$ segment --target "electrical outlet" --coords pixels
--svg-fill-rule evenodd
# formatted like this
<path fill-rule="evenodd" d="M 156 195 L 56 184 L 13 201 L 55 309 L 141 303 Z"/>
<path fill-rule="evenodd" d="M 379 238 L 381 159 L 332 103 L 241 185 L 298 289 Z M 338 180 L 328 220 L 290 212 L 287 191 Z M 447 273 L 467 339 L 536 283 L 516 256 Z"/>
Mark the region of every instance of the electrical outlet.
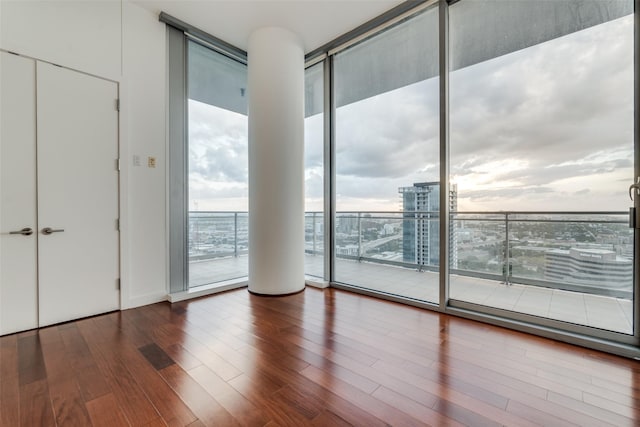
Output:
<path fill-rule="evenodd" d="M 156 158 L 154 157 L 148 157 L 148 167 L 151 168 L 155 168 L 156 166 Z"/>

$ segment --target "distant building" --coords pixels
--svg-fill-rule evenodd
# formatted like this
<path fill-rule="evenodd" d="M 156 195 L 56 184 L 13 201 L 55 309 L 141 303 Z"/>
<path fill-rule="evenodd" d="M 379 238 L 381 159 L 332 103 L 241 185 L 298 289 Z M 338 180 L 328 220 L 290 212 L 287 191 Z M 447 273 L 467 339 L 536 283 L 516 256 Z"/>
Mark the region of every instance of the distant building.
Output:
<path fill-rule="evenodd" d="M 336 254 L 339 255 L 344 255 L 356 257 L 359 256 L 359 246 L 355 244 L 348 244 L 344 246 L 340 246 L 336 247 Z"/>
<path fill-rule="evenodd" d="M 614 251 L 600 249 L 572 248 L 568 250 L 552 249 L 545 252 L 545 279 L 554 282 L 567 283 L 595 287 L 602 289 L 632 289 L 633 277 L 633 264 L 631 259 L 619 256 Z"/>
<path fill-rule="evenodd" d="M 402 198 L 402 206 L 404 214 L 403 229 L 403 261 L 423 265 L 430 265 L 435 267 L 439 266 L 439 257 L 440 237 L 439 228 L 440 182 L 424 182 L 422 183 L 415 183 L 410 187 L 400 187 L 399 191 Z M 454 235 L 454 226 L 450 223 L 450 242 L 451 268 L 457 268 L 457 240 Z M 451 211 L 457 211 L 457 186 L 452 183 L 449 196 L 449 207 Z"/>
<path fill-rule="evenodd" d="M 337 230 L 342 233 L 349 234 L 358 229 L 358 215 L 341 215 L 337 217 L 338 222 L 337 226 Z"/>
<path fill-rule="evenodd" d="M 386 236 L 393 235 L 396 233 L 396 228 L 394 224 L 384 224 L 383 229 L 381 234 Z"/>

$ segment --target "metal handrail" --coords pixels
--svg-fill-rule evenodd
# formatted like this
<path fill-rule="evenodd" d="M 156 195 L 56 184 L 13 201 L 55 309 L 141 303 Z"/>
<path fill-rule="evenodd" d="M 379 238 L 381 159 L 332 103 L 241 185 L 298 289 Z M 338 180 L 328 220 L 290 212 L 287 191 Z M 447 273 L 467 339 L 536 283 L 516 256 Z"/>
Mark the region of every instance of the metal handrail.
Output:
<path fill-rule="evenodd" d="M 504 222 L 503 239 L 502 259 L 496 266 L 495 271 L 487 270 L 461 269 L 452 264 L 451 271 L 456 274 L 500 280 L 508 284 L 514 282 L 538 286 L 548 286 L 553 283 L 539 278 L 530 278 L 512 275 L 512 242 L 518 241 L 510 239 L 509 232 L 512 224 L 524 223 L 621 224 L 627 223 L 627 212 L 621 211 L 456 211 L 450 213 L 452 224 L 459 221 L 470 222 Z M 349 238 L 354 239 L 352 244 L 358 248 L 352 252 L 357 255 L 340 254 L 336 253 L 336 258 L 411 268 L 421 271 L 425 270 L 438 271 L 439 266 L 427 263 L 413 263 L 401 260 L 375 258 L 368 255 L 367 242 L 363 240 L 363 220 L 393 220 L 400 224 L 406 221 L 439 221 L 439 211 L 341 211 L 336 213 L 337 219 L 352 219 L 358 222 L 353 224 L 357 231 Z M 210 255 L 208 259 L 219 257 L 238 256 L 248 253 L 246 248 L 238 249 L 238 216 L 248 218 L 248 211 L 196 211 L 189 213 L 189 218 L 196 220 L 209 219 L 213 220 L 233 218 L 233 233 L 234 249 Z M 323 238 L 318 239 L 317 224 L 324 220 L 324 211 L 310 211 L 305 213 L 305 220 L 311 221 L 312 231 L 311 247 L 305 246 L 305 254 L 324 254 L 324 243 Z M 575 218 L 523 218 L 523 216 L 559 216 L 575 216 Z M 624 216 L 624 219 L 602 218 L 602 216 Z M 500 240 L 498 234 L 498 239 L 489 241 L 488 245 L 496 245 Z M 207 255 L 200 255 L 189 258 L 207 259 Z M 599 218 L 582 219 L 587 215 L 598 216 Z M 399 232 L 397 238 L 402 238 L 402 232 Z M 569 282 L 568 287 L 572 286 Z"/>

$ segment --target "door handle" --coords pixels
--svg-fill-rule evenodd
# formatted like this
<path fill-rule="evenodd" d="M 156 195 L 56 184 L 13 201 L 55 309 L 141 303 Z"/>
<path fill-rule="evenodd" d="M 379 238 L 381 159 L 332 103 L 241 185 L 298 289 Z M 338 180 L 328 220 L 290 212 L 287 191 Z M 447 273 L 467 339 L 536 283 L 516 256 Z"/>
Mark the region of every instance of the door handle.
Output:
<path fill-rule="evenodd" d="M 29 226 L 18 231 L 12 231 L 8 234 L 15 235 L 19 234 L 21 235 L 28 236 L 34 233 L 33 232 L 33 231 Z"/>
<path fill-rule="evenodd" d="M 640 194 L 640 183 L 635 183 L 637 184 L 632 184 L 629 188 L 629 194 L 631 201 L 634 201 L 634 196 L 633 198 L 634 191 L 635 189 L 636 194 Z"/>
<path fill-rule="evenodd" d="M 45 235 L 49 235 L 53 233 L 60 232 L 64 232 L 64 229 L 52 229 L 51 227 L 47 227 L 42 229 L 42 233 Z"/>
<path fill-rule="evenodd" d="M 635 183 L 630 186 L 629 189 L 629 195 L 632 202 L 634 201 L 634 192 L 636 196 L 640 195 L 640 175 L 638 178 L 637 176 Z"/>

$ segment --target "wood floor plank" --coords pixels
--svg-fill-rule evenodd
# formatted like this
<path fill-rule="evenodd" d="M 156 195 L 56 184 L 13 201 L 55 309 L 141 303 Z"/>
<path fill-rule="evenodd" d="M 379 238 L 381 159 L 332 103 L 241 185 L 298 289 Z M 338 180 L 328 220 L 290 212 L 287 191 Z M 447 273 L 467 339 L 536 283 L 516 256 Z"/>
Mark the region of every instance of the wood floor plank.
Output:
<path fill-rule="evenodd" d="M 432 425 L 445 426 L 462 426 L 465 425 L 429 407 L 417 402 L 391 390 L 381 386 L 372 395 L 372 396 L 410 415 L 419 420 L 425 421 Z"/>
<path fill-rule="evenodd" d="M 252 402 L 248 400 L 233 388 L 230 384 L 219 377 L 206 366 L 201 365 L 187 372 L 196 381 L 242 425 L 251 426 L 260 426 L 264 425 L 269 421 L 264 415 Z"/>
<path fill-rule="evenodd" d="M 283 338 L 305 351 L 312 352 L 321 358 L 315 362 L 309 359 L 305 359 L 312 365 L 320 369 L 330 370 L 333 375 L 367 393 L 371 393 L 381 385 L 364 376 L 355 373 L 350 367 L 356 364 L 367 365 L 329 349 L 323 346 L 305 339 L 295 334 L 285 333 Z"/>
<path fill-rule="evenodd" d="M 611 393 L 603 392 L 598 395 L 588 392 L 584 392 L 582 400 L 586 403 L 627 417 L 631 419 L 640 418 L 640 402 L 636 399 L 632 399 L 622 395 L 616 395 Z"/>
<path fill-rule="evenodd" d="M 81 335 L 75 323 L 70 323 L 58 328 L 62 340 L 64 344 L 66 353 L 69 363 L 75 374 L 81 394 L 85 402 L 87 402 L 112 392 L 98 368 L 88 347 L 84 339 Z"/>
<path fill-rule="evenodd" d="M 320 385 L 331 390 L 339 396 L 351 402 L 365 411 L 391 425 L 402 425 L 406 426 L 421 425 L 428 425 L 428 420 L 418 420 L 396 408 L 371 396 L 340 380 L 312 366 L 308 366 L 301 374 Z"/>
<path fill-rule="evenodd" d="M 324 410 L 313 420 L 312 425 L 319 427 L 349 427 L 354 426 L 341 417 L 329 410 Z"/>
<path fill-rule="evenodd" d="M 18 357 L 17 334 L 0 337 L 0 377 L 5 378 L 13 376 L 18 376 L 19 365 L 18 362 Z"/>
<path fill-rule="evenodd" d="M 493 387 L 482 388 L 460 378 L 440 372 L 432 371 L 433 375 L 424 375 L 420 377 L 416 377 L 401 366 L 398 366 L 380 361 L 372 366 L 372 369 L 376 369 L 398 378 L 405 378 L 406 381 L 418 386 L 425 386 L 425 388 L 437 387 L 438 388 L 447 387 L 447 389 L 455 390 L 466 395 L 500 409 L 505 409 L 509 400 L 509 396 L 502 395 L 495 393 Z"/>
<path fill-rule="evenodd" d="M 239 353 L 249 357 L 259 353 L 263 361 L 275 362 L 284 366 L 291 370 L 298 372 L 307 367 L 312 362 L 318 363 L 321 358 L 314 354 L 309 353 L 306 358 L 301 352 L 289 349 L 293 346 L 288 343 L 284 344 L 278 340 L 278 336 L 274 336 L 270 341 L 265 338 L 258 338 L 254 340 L 254 343 L 238 350 Z"/>
<path fill-rule="evenodd" d="M 274 394 L 273 398 L 283 402 L 288 406 L 292 408 L 309 420 L 313 420 L 321 414 L 322 410 L 322 403 L 315 398 L 313 394 L 305 392 L 305 391 L 295 385 L 287 385 Z"/>
<path fill-rule="evenodd" d="M 214 399 L 207 392 L 202 386 L 178 366 L 173 364 L 160 371 L 161 375 L 177 394 L 187 405 L 196 416 L 204 425 L 209 426 L 221 425 L 228 426 L 235 426 L 240 425 L 231 414 Z"/>
<path fill-rule="evenodd" d="M 576 398 L 580 398 L 582 392 L 578 389 L 554 380 L 541 377 L 530 373 L 509 368 L 500 369 L 499 364 L 491 362 L 484 363 L 473 360 L 467 356 L 461 356 L 457 353 L 446 352 L 443 356 L 443 363 L 436 366 L 446 372 L 446 367 L 450 367 L 463 369 L 478 373 L 488 380 L 495 380 L 505 385 L 534 393 L 538 390 L 544 390 L 545 397 L 549 390 Z"/>
<path fill-rule="evenodd" d="M 90 348 L 97 365 L 116 398 L 118 405 L 123 411 L 130 422 L 135 425 L 142 425 L 157 418 L 159 414 L 135 380 L 121 359 L 120 355 L 112 350 L 113 342 L 108 345 L 108 338 L 119 334 L 116 330 L 109 328 L 109 322 L 102 322 L 102 328 L 98 328 L 93 318 L 79 323 L 79 329 Z M 124 338 L 118 338 L 116 343 Z"/>
<path fill-rule="evenodd" d="M 140 352 L 149 362 L 156 370 L 160 370 L 175 363 L 168 354 L 155 343 L 150 344 L 137 348 Z"/>
<path fill-rule="evenodd" d="M 238 365 L 238 361 L 243 359 L 237 351 L 229 347 L 224 343 L 216 341 L 213 335 L 204 329 L 199 325 L 188 324 L 183 334 L 181 345 L 192 355 L 203 364 L 207 366 L 218 375 L 226 380 L 234 378 L 242 373 L 242 366 Z"/>
<path fill-rule="evenodd" d="M 524 403 L 514 400 L 513 400 L 508 403 L 507 410 L 512 413 L 522 418 L 542 426 L 567 427 L 577 427 L 578 425 L 559 418 L 541 410 L 532 407 Z"/>
<path fill-rule="evenodd" d="M 165 422 L 162 418 L 157 418 L 145 424 L 141 427 L 173 427 L 173 426 L 169 426 L 169 424 Z M 174 424 L 174 426 L 182 426 L 185 425 L 180 423 L 178 424 Z"/>
<path fill-rule="evenodd" d="M 572 399 L 556 393 L 550 392 L 548 397 L 548 401 L 560 404 L 564 407 L 584 414 L 591 418 L 597 419 L 604 423 L 608 423 L 620 427 L 637 425 L 634 421 L 623 414 L 616 413 L 584 402 Z"/>
<path fill-rule="evenodd" d="M 40 338 L 39 333 L 34 333 L 19 337 L 17 341 L 18 349 L 18 372 L 20 385 L 29 384 L 33 382 L 45 379 L 47 374 L 40 344 Z"/>
<path fill-rule="evenodd" d="M 438 413 L 444 416 L 454 419 L 464 425 L 478 427 L 482 426 L 485 427 L 494 427 L 507 425 L 482 416 L 459 405 L 444 399 L 437 402 L 433 409 Z"/>
<path fill-rule="evenodd" d="M 296 388 L 309 395 L 313 395 L 323 408 L 330 411 L 339 417 L 354 425 L 382 426 L 387 424 L 347 400 L 342 398 L 328 389 L 311 382 L 302 382 L 298 380 L 296 382 Z M 259 372 L 250 373 L 251 377 L 244 374 L 230 381 L 230 384 L 240 392 L 246 392 L 250 390 L 262 396 L 269 397 L 275 395 L 287 387 L 287 381 L 278 381 L 278 377 L 274 377 L 272 371 L 269 375 Z M 284 376 L 290 378 L 290 373 Z M 317 424 L 314 417 L 314 424 Z"/>
<path fill-rule="evenodd" d="M 143 315 L 140 311 L 134 310 L 125 310 L 127 311 L 120 312 L 118 317 L 111 317 L 110 320 L 123 330 L 126 331 L 128 339 L 132 342 L 135 347 L 141 347 L 154 343 L 151 333 L 152 329 L 156 326 Z"/>
<path fill-rule="evenodd" d="M 50 395 L 57 425 L 72 426 L 87 426 L 91 424 L 89 415 L 82 397 L 75 377 L 71 376 L 66 378 L 59 378 L 55 380 L 48 380 Z"/>
<path fill-rule="evenodd" d="M 116 399 L 113 394 L 109 393 L 86 403 L 87 408 L 93 427 L 125 427 L 130 425 L 124 413 L 118 404 Z"/>
<path fill-rule="evenodd" d="M 25 426 L 38 426 L 43 427 L 56 426 L 55 418 L 50 398 L 46 379 L 43 379 L 29 382 L 20 386 L 20 425 Z"/>
<path fill-rule="evenodd" d="M 636 386 L 640 381 L 640 375 L 631 375 L 627 380 L 627 384 L 623 384 L 605 379 L 597 378 L 592 378 L 592 384 L 598 388 L 598 390 L 605 390 L 610 391 L 624 395 L 628 397 L 634 398 L 637 400 L 640 396 L 640 390 L 637 389 Z"/>
<path fill-rule="evenodd" d="M 130 335 L 127 326 L 123 326 L 124 339 L 113 345 L 112 349 L 119 354 L 121 359 L 126 365 L 130 374 L 163 420 L 180 425 L 187 425 L 198 419 L 164 380 L 159 371 L 175 363 L 156 345 L 152 343 L 136 349 L 134 343 L 129 341 L 130 336 L 136 339 L 136 335 Z M 102 324 L 103 328 L 109 325 Z"/>
<path fill-rule="evenodd" d="M 358 341 L 350 341 L 348 337 L 343 337 L 337 334 L 331 334 L 331 336 L 327 337 L 320 333 L 316 333 L 297 326 L 288 328 L 283 332 L 300 336 L 310 341 L 328 348 L 337 353 L 358 361 L 369 366 L 373 365 L 379 358 L 373 356 L 372 354 L 386 355 L 387 351 L 373 353 L 369 351 L 372 347 L 367 347 L 363 345 L 358 345 Z"/>
<path fill-rule="evenodd" d="M 15 375 L 14 376 L 0 377 L 0 425 L 7 426 L 20 425 L 20 412 L 21 408 L 20 399 L 20 389 L 18 377 L 19 376 Z"/>
<path fill-rule="evenodd" d="M 57 425 L 72 425 L 83 426 L 90 425 L 90 420 L 76 377 L 76 372 L 72 367 L 63 340 L 57 327 L 51 327 L 40 330 L 39 336 L 47 374 L 47 383 Z"/>
<path fill-rule="evenodd" d="M 269 419 L 279 425 L 292 426 L 300 426 L 311 425 L 311 422 L 303 413 L 299 412 L 297 407 L 293 406 L 288 402 L 275 398 L 275 396 L 283 387 L 272 389 L 273 385 L 267 376 L 255 376 L 251 378 L 245 375 L 242 375 L 229 382 L 235 389 L 247 399 L 253 402 L 260 410 L 264 412 Z"/>
<path fill-rule="evenodd" d="M 202 364 L 203 363 L 182 346 L 184 339 L 184 333 L 180 326 L 186 322 L 183 315 L 175 312 L 163 305 L 158 304 L 140 308 L 143 315 L 156 324 L 151 332 L 153 340 L 164 352 L 184 369 L 189 370 Z"/>
<path fill-rule="evenodd" d="M 529 424 L 527 421 L 514 417 L 506 411 L 506 405 L 508 398 L 504 396 L 499 396 L 487 390 L 484 397 L 481 389 L 468 386 L 466 382 L 453 380 L 449 377 L 442 375 L 435 381 L 424 378 L 417 377 L 399 368 L 387 364 L 380 370 L 399 381 L 403 381 L 421 390 L 429 391 L 432 396 L 437 396 L 437 403 L 429 405 L 427 401 L 419 400 L 414 397 L 415 400 L 428 407 L 436 405 L 440 407 L 452 407 L 456 409 L 454 413 L 463 420 L 469 417 L 465 413 L 475 414 L 480 419 L 494 420 L 504 425 L 519 425 L 523 426 Z M 421 395 L 418 393 L 405 393 L 396 389 L 400 393 L 409 398 Z M 381 382 L 386 386 L 385 381 Z"/>
<path fill-rule="evenodd" d="M 199 366 L 203 366 L 203 363 L 189 351 L 180 344 L 172 344 L 168 346 L 162 346 L 163 350 L 178 364 L 185 370 L 190 370 Z"/>
<path fill-rule="evenodd" d="M 323 396 L 325 409 L 318 417 L 313 420 L 313 425 L 321 425 L 320 420 L 328 417 L 332 419 L 337 418 L 354 426 L 363 425 L 374 427 L 380 426 L 381 427 L 389 424 L 371 414 L 353 403 L 337 395 L 328 390 Z"/>
<path fill-rule="evenodd" d="M 0 425 L 5 426 L 16 426 L 20 424 L 20 391 L 18 371 L 18 358 L 17 335 L 9 335 L 11 336 L 0 337 Z"/>
<path fill-rule="evenodd" d="M 0 337 L 0 425 L 163 426 L 365 426 L 369 427 L 434 425 L 451 426 L 631 426 L 640 425 L 640 366 L 639 362 L 484 324 L 333 289 L 308 289 L 298 294 L 275 298 L 258 297 L 242 289 L 173 304 L 161 303 L 75 321 L 61 325 Z"/>

